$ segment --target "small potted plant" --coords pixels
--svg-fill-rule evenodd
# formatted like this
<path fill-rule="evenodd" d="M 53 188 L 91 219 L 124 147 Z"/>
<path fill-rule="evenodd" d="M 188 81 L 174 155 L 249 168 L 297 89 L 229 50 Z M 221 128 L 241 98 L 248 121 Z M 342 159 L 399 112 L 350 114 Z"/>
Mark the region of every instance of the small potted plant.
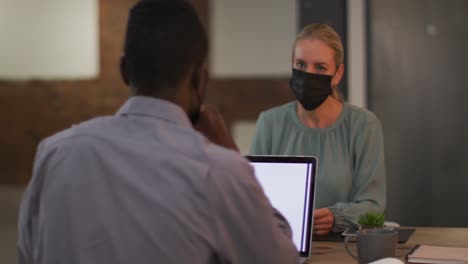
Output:
<path fill-rule="evenodd" d="M 359 225 L 359 229 L 369 229 L 384 228 L 385 216 L 383 213 L 370 212 L 364 213 L 366 214 L 361 215 L 357 222 Z"/>

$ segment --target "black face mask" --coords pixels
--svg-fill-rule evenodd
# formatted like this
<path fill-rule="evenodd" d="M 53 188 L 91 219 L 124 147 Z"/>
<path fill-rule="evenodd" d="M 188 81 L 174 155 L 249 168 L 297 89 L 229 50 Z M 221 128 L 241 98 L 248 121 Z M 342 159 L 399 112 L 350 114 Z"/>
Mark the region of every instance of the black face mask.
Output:
<path fill-rule="evenodd" d="M 333 76 L 329 75 L 314 74 L 295 69 L 293 69 L 292 77 L 290 80 L 290 87 L 294 94 L 297 100 L 306 110 L 311 111 L 315 109 L 322 104 L 331 93 L 332 89 L 331 82 Z"/>

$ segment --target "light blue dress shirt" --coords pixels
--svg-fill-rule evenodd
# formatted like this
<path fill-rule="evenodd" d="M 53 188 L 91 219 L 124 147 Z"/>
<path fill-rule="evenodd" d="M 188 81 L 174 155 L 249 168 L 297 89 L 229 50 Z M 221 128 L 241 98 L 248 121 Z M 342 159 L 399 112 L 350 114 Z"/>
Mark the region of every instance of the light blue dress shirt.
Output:
<path fill-rule="evenodd" d="M 36 264 L 79 263 L 87 264 L 124 263 L 298 263 L 298 253 L 291 239 L 291 232 L 288 224 L 281 215 L 275 212 L 258 183 L 248 162 L 237 153 L 208 142 L 202 135 L 193 129 L 187 116 L 180 107 L 167 101 L 146 97 L 135 96 L 130 98 L 114 116 L 96 118 L 72 127 L 45 140 L 39 145 L 35 160 L 33 176 L 21 202 L 18 246 L 20 263 Z"/>

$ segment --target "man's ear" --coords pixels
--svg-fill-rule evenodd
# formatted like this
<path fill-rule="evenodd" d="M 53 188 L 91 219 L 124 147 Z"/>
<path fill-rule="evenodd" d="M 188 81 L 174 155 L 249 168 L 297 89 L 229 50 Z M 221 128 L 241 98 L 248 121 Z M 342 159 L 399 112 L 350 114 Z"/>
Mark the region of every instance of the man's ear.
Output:
<path fill-rule="evenodd" d="M 130 85 L 130 82 L 128 76 L 127 65 L 127 61 L 125 56 L 122 56 L 120 60 L 120 71 L 121 77 L 124 83 L 128 86 Z"/>

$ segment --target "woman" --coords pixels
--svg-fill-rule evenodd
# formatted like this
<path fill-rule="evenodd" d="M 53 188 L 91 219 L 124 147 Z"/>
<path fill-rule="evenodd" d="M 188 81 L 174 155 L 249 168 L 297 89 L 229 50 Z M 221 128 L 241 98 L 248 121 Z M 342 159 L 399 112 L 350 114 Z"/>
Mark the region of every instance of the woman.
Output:
<path fill-rule="evenodd" d="M 344 102 L 337 87 L 344 73 L 343 56 L 343 47 L 339 36 L 330 26 L 323 24 L 312 24 L 305 27 L 298 35 L 294 43 L 292 63 L 292 77 L 290 81 L 290 87 L 297 100 L 261 113 L 258 119 L 250 154 L 261 155 L 299 155 L 316 156 L 318 160 L 318 173 L 314 215 L 314 233 L 320 235 L 344 230 L 348 226 L 356 224 L 358 217 L 368 211 L 384 212 L 386 200 L 386 187 L 382 129 L 379 121 L 373 113 Z"/>

